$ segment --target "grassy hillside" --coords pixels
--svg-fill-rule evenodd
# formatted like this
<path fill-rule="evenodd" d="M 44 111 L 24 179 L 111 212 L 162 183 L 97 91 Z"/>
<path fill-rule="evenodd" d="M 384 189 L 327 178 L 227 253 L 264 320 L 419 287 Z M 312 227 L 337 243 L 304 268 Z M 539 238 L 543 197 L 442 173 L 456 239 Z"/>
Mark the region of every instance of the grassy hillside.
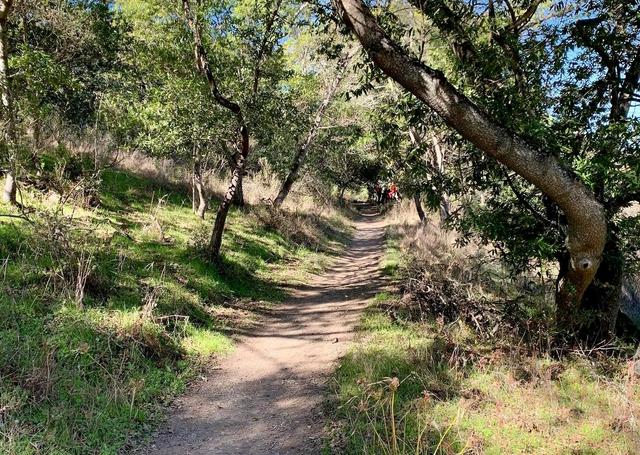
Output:
<path fill-rule="evenodd" d="M 22 190 L 28 206 L 42 212 L 28 221 L 0 216 L 0 454 L 114 454 L 140 431 L 146 431 L 159 417 L 162 403 L 181 392 L 207 359 L 233 350 L 232 334 L 255 324 L 260 314 L 286 297 L 279 284 L 303 280 L 308 273 L 323 268 L 347 238 L 348 228 L 344 218 L 328 219 L 312 215 L 272 213 L 264 207 L 231 211 L 223 245 L 224 259 L 217 267 L 205 261 L 202 249 L 208 238 L 212 221 L 201 222 L 193 214 L 186 193 L 122 171 L 109 170 L 104 173 L 99 188 L 100 205 L 94 210 L 85 210 L 33 189 Z M 2 214 L 18 214 L 4 207 Z"/>
<path fill-rule="evenodd" d="M 548 323 L 553 319 L 549 304 L 530 282 L 526 294 L 477 247 L 453 248 L 452 237 L 432 223 L 423 230 L 413 225 L 391 225 L 387 235 L 387 252 L 380 266 L 391 276 L 396 292 L 379 294 L 362 321 L 357 342 L 343 359 L 335 377 L 335 393 L 341 430 L 337 432 L 336 443 L 350 454 L 640 454 L 639 418 L 640 414 L 640 363 L 633 360 L 633 347 L 615 343 L 559 350 L 553 347 Z"/>

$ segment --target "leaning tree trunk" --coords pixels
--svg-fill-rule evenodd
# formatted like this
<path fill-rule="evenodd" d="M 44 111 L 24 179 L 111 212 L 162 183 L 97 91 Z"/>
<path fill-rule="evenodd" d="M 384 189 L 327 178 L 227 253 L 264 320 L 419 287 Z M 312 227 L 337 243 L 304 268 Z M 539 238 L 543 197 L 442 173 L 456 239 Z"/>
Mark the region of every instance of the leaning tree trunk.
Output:
<path fill-rule="evenodd" d="M 244 207 L 245 204 L 243 187 L 244 174 L 239 180 L 233 197 L 232 204 L 238 207 Z M 237 165 L 235 156 L 229 156 L 228 159 L 229 166 L 232 172 L 236 167 Z"/>
<path fill-rule="evenodd" d="M 426 221 L 426 215 L 422 206 L 420 192 L 416 192 L 413 197 L 415 205 L 420 221 L 423 225 Z"/>
<path fill-rule="evenodd" d="M 376 65 L 385 73 L 400 84 L 433 110 L 453 129 L 483 152 L 517 173 L 534 185 L 555 202 L 564 212 L 568 223 L 567 248 L 570 258 L 569 270 L 559 284 L 557 299 L 558 305 L 577 309 L 601 262 L 607 235 L 607 221 L 603 207 L 583 184 L 551 154 L 536 150 L 523 139 L 502 125 L 457 90 L 445 77 L 442 72 L 432 69 L 410 55 L 387 36 L 362 0 L 334 0 L 337 9 L 344 22 L 353 32 Z"/>
<path fill-rule="evenodd" d="M 3 118 L 6 126 L 5 137 L 6 145 L 9 152 L 8 168 L 6 172 L 3 190 L 3 201 L 12 205 L 17 205 L 16 197 L 17 189 L 17 185 L 15 177 L 15 161 L 13 156 L 13 149 L 16 145 L 16 141 L 17 137 L 15 129 L 15 123 L 8 74 L 8 17 L 12 4 L 12 0 L 0 0 L 0 87 L 1 93 Z"/>
<path fill-rule="evenodd" d="M 197 67 L 207 80 L 211 97 L 221 106 L 229 110 L 235 117 L 239 125 L 240 139 L 240 152 L 235 160 L 235 165 L 229 187 L 217 211 L 216 217 L 209 244 L 209 255 L 214 261 L 218 258 L 222 242 L 222 237 L 229 209 L 244 171 L 246 160 L 249 153 L 249 131 L 240 106 L 236 103 L 223 96 L 219 90 L 216 79 L 214 78 L 202 40 L 198 23 L 192 14 L 190 0 L 183 0 L 183 10 L 194 40 L 194 50 Z"/>
<path fill-rule="evenodd" d="M 234 197 L 237 188 L 242 179 L 242 175 L 244 171 L 245 164 L 249 151 L 249 133 L 247 128 L 243 126 L 240 131 L 241 135 L 241 151 L 236 160 L 236 166 L 233 172 L 231 182 L 223 200 L 218 209 L 209 245 L 209 251 L 212 258 L 215 259 L 218 257 L 221 246 L 224 227 L 229 209 L 233 202 Z"/>
<path fill-rule="evenodd" d="M 339 195 L 339 203 L 340 205 L 344 205 L 345 201 L 345 193 L 347 188 L 348 187 L 344 186 L 340 188 Z"/>
<path fill-rule="evenodd" d="M 328 88 L 324 98 L 317 110 L 313 124 L 308 132 L 304 142 L 298 147 L 288 174 L 283 183 L 276 198 L 273 203 L 274 206 L 280 207 L 290 192 L 293 185 L 298 178 L 300 170 L 304 162 L 312 143 L 316 137 L 324 117 L 325 113 L 331 102 L 341 82 L 345 75 L 345 71 L 349 61 L 349 57 L 343 57 L 340 62 L 338 69 L 338 73 Z"/>

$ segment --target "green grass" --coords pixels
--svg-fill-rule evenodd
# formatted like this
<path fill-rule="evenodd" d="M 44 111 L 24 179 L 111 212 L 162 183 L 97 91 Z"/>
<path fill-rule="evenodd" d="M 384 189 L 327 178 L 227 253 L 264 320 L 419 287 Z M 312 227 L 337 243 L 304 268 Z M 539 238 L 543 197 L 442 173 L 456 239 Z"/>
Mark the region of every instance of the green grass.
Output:
<path fill-rule="evenodd" d="M 306 280 L 308 274 L 328 264 L 346 237 L 344 230 L 329 229 L 331 220 L 319 220 L 311 229 L 322 244 L 302 246 L 267 226 L 248 209 L 230 211 L 224 238 L 222 264 L 216 267 L 203 258 L 199 245 L 206 242 L 213 221 L 200 222 L 191 212 L 190 202 L 182 192 L 124 172 L 106 170 L 100 189 L 100 207 L 90 211 L 65 207 L 64 216 L 51 216 L 55 206 L 36 192 L 23 192 L 28 204 L 42 211 L 34 217 L 35 224 L 0 217 L 0 426 L 0 454 L 113 454 L 159 421 L 163 403 L 182 392 L 210 356 L 227 354 L 234 348 L 230 337 L 235 331 L 253 325 L 261 311 L 287 297 L 282 284 Z M 91 271 L 86 282 L 83 303 L 76 303 L 74 290 L 79 264 L 88 265 Z M 163 241 L 154 216 L 162 228 Z M 73 212 L 73 222 L 66 219 Z"/>
<path fill-rule="evenodd" d="M 640 454 L 640 436 L 637 419 L 640 409 L 640 385 L 637 377 L 630 373 L 634 365 L 623 359 L 585 357 L 577 354 L 558 359 L 517 346 L 517 341 L 486 340 L 476 335 L 472 328 L 460 323 L 444 324 L 434 317 L 423 322 L 413 322 L 384 312 L 385 304 L 400 297 L 386 292 L 375 296 L 361 323 L 356 341 L 341 362 L 335 375 L 334 392 L 337 405 L 336 417 L 341 429 L 335 441 L 346 454 L 619 454 Z M 387 242 L 387 257 L 397 257 L 397 241 Z"/>
<path fill-rule="evenodd" d="M 397 274 L 401 263 L 403 254 L 400 247 L 400 239 L 392 226 L 386 229 L 385 240 L 385 251 L 380 266 L 383 274 L 387 276 L 397 278 Z"/>

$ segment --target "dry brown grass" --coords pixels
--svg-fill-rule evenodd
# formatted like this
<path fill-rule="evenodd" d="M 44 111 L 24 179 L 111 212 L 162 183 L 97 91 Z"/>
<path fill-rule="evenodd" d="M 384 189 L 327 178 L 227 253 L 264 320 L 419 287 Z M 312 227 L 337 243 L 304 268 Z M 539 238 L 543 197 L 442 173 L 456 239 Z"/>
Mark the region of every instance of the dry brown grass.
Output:
<path fill-rule="evenodd" d="M 188 168 L 169 159 L 151 158 L 139 152 L 130 152 L 119 156 L 117 160 L 117 167 L 137 175 L 151 179 L 165 186 L 182 188 L 188 194 L 191 189 L 191 174 Z M 333 199 L 315 190 L 313 182 L 303 177 L 294 187 L 282 208 L 297 215 L 303 213 L 310 213 L 327 218 L 338 217 L 344 215 Z M 249 205 L 264 205 L 270 203 L 275 197 L 280 189 L 281 181 L 266 161 L 261 160 L 258 167 L 260 170 L 243 178 L 243 191 L 245 202 Z M 226 172 L 208 172 L 204 178 L 208 194 L 214 199 L 221 199 L 227 190 L 230 179 Z"/>
<path fill-rule="evenodd" d="M 345 436 L 342 443 L 347 453 L 404 454 L 477 454 L 488 453 L 523 454 L 640 454 L 638 359 L 632 359 L 627 348 L 606 344 L 557 351 L 549 341 L 553 305 L 549 295 L 550 284 L 534 276 L 512 277 L 490 254 L 488 248 L 472 244 L 457 246 L 457 233 L 442 229 L 438 221 L 432 219 L 423 226 L 418 225 L 413 206 L 405 202 L 392 208 L 387 215 L 390 223 L 386 262 L 396 260 L 395 275 L 401 294 L 379 294 L 376 308 L 367 314 L 362 324 L 362 336 L 344 358 L 336 375 L 336 393 L 340 399 Z"/>
<path fill-rule="evenodd" d="M 514 276 L 506 270 L 488 248 L 472 241 L 461 243 L 457 232 L 443 226 L 436 215 L 431 216 L 425 224 L 420 224 L 413 205 L 403 202 L 390 210 L 386 216 L 391 224 L 389 235 L 398 242 L 397 248 L 402 259 L 398 271 L 402 298 L 386 303 L 386 309 L 392 317 L 424 322 L 436 318 L 447 324 L 459 321 L 467 325 L 483 338 L 527 339 L 535 344 L 537 349 L 550 344 L 549 331 L 553 323 L 547 316 L 551 314 L 552 282 L 541 278 L 544 274 L 537 275 L 538 269 L 529 274 Z"/>

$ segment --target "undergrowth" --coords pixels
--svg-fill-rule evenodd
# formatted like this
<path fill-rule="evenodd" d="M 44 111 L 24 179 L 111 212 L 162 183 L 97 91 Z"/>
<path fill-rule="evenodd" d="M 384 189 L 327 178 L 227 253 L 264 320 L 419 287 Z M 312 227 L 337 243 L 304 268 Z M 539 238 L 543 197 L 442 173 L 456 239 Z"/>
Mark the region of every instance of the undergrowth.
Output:
<path fill-rule="evenodd" d="M 556 350 L 550 340 L 551 308 L 545 270 L 532 277 L 511 277 L 480 246 L 455 247 L 455 234 L 441 230 L 437 223 L 422 227 L 414 225 L 391 225 L 387 233 L 387 249 L 381 265 L 396 284 L 397 293 L 382 293 L 375 298 L 362 321 L 356 343 L 340 363 L 334 382 L 338 424 L 333 443 L 338 454 L 633 454 L 640 453 L 639 419 L 640 413 L 640 362 L 633 359 L 633 347 L 615 343 Z"/>
<path fill-rule="evenodd" d="M 222 265 L 214 266 L 205 260 L 200 248 L 210 232 L 211 221 L 202 222 L 193 215 L 186 193 L 124 171 L 105 170 L 97 187 L 99 202 L 95 208 L 83 208 L 45 191 L 50 186 L 26 182 L 21 193 L 26 206 L 38 211 L 29 221 L 0 216 L 0 454 L 115 454 L 140 434 L 146 434 L 161 416 L 163 403 L 180 393 L 211 356 L 225 354 L 233 348 L 233 333 L 255 324 L 259 315 L 286 296 L 280 284 L 305 280 L 308 273 L 323 267 L 340 248 L 348 233 L 346 220 L 339 224 L 322 217 L 280 214 L 269 216 L 261 209 L 231 210 L 224 239 Z M 20 214 L 3 207 L 4 214 Z"/>

